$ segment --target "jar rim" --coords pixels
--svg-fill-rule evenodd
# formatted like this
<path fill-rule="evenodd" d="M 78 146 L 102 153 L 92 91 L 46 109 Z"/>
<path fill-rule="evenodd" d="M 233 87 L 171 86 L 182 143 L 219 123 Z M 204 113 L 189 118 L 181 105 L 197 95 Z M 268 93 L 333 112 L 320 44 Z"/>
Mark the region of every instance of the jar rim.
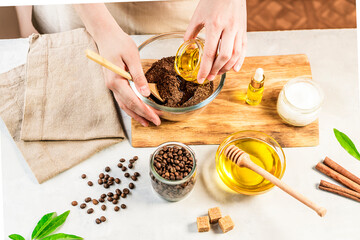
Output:
<path fill-rule="evenodd" d="M 185 144 L 178 142 L 165 142 L 157 147 L 153 153 L 150 157 L 150 170 L 156 179 L 166 184 L 171 185 L 178 185 L 187 182 L 193 175 L 197 167 L 196 162 L 195 152 L 190 147 Z M 174 146 L 178 146 L 183 147 L 190 152 L 191 155 L 193 159 L 193 167 L 190 173 L 184 178 L 180 180 L 168 180 L 164 178 L 157 173 L 153 164 L 154 160 L 154 156 L 164 147 L 169 145 Z"/>
<path fill-rule="evenodd" d="M 302 113 L 311 113 L 316 111 L 322 107 L 324 100 L 324 94 L 322 90 L 319 85 L 314 81 L 311 78 L 311 76 L 301 76 L 292 79 L 287 82 L 284 86 L 280 93 L 283 97 L 284 102 L 297 111 L 301 112 Z M 307 83 L 311 85 L 316 89 L 319 94 L 320 100 L 318 104 L 312 108 L 308 109 L 306 109 L 300 108 L 291 103 L 286 96 L 286 91 L 290 86 L 295 84 L 301 82 Z"/>

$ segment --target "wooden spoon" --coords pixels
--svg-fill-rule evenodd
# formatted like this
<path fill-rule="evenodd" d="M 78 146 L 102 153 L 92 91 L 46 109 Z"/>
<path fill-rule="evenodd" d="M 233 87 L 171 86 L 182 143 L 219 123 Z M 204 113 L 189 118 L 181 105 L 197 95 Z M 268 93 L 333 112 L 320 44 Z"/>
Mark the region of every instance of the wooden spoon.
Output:
<path fill-rule="evenodd" d="M 108 60 L 96 53 L 88 49 L 86 51 L 86 56 L 90 59 L 119 75 L 129 80 L 133 81 L 131 75 L 127 72 L 118 66 L 114 64 Z M 156 97 L 156 98 L 162 102 L 164 102 L 164 101 L 161 97 L 158 91 L 155 83 L 148 83 L 151 94 Z"/>
<path fill-rule="evenodd" d="M 315 211 L 318 215 L 322 217 L 326 214 L 327 210 L 324 208 L 317 205 L 313 202 L 308 199 L 304 196 L 297 192 L 270 173 L 253 162 L 251 160 L 249 154 L 248 154 L 234 145 L 230 145 L 225 149 L 224 153 L 226 157 L 227 157 L 238 166 L 248 168 L 262 176 L 281 189 Z"/>

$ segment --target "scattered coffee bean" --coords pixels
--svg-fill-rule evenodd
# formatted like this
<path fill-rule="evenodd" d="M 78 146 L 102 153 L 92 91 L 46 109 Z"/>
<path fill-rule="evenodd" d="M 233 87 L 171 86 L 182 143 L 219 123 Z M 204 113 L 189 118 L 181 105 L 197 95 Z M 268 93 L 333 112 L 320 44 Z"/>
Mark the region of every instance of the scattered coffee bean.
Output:
<path fill-rule="evenodd" d="M 122 158 L 121 157 L 120 162 L 125 162 L 125 160 L 126 159 Z"/>
<path fill-rule="evenodd" d="M 121 196 L 122 198 L 126 198 L 127 195 L 124 193 L 122 193 Z"/>
<path fill-rule="evenodd" d="M 111 187 L 114 183 L 113 181 L 109 181 L 108 183 Z"/>
<path fill-rule="evenodd" d="M 113 198 L 112 197 L 108 197 L 107 200 L 107 201 L 112 202 L 113 200 Z"/>
<path fill-rule="evenodd" d="M 101 194 L 101 198 L 106 198 L 106 194 Z"/>
<path fill-rule="evenodd" d="M 108 192 L 107 196 L 110 197 L 112 197 L 114 194 L 112 192 Z"/>
<path fill-rule="evenodd" d="M 92 199 L 90 197 L 86 197 L 88 198 L 85 198 L 85 202 L 87 203 L 91 201 Z"/>
<path fill-rule="evenodd" d="M 98 201 L 102 203 L 106 201 L 105 200 L 104 198 L 100 198 Z"/>
<path fill-rule="evenodd" d="M 125 204 L 121 204 L 121 208 L 124 209 L 127 207 Z"/>
<path fill-rule="evenodd" d="M 139 177 L 140 175 L 140 173 L 139 172 L 135 172 L 134 175 L 134 176 Z"/>
<path fill-rule="evenodd" d="M 129 169 L 132 169 L 133 168 L 133 164 L 131 162 L 128 166 Z"/>
<path fill-rule="evenodd" d="M 122 181 L 118 178 L 116 178 L 115 181 L 115 183 L 120 184 L 121 182 Z"/>
<path fill-rule="evenodd" d="M 117 204 L 118 202 L 118 200 L 114 199 L 112 202 L 113 204 Z"/>
<path fill-rule="evenodd" d="M 110 177 L 109 180 L 109 181 L 114 182 L 115 178 L 114 180 L 114 177 Z"/>
<path fill-rule="evenodd" d="M 72 201 L 71 204 L 73 206 L 77 206 L 78 204 L 78 202 L 76 201 Z"/>
<path fill-rule="evenodd" d="M 83 202 L 80 206 L 81 210 L 82 209 L 86 208 L 86 204 L 84 203 Z"/>
<path fill-rule="evenodd" d="M 101 222 L 105 222 L 106 221 L 106 217 L 105 216 L 101 216 L 100 218 Z"/>
<path fill-rule="evenodd" d="M 138 156 L 134 156 L 133 158 L 136 162 L 138 160 Z"/>
<path fill-rule="evenodd" d="M 94 221 L 98 224 L 102 223 L 100 222 L 102 221 L 98 218 Z"/>
<path fill-rule="evenodd" d="M 129 162 L 130 164 L 134 164 L 135 162 L 135 160 L 134 159 L 130 159 Z"/>
<path fill-rule="evenodd" d="M 100 173 L 99 176 L 100 179 L 104 179 L 105 175 L 104 173 Z"/>
<path fill-rule="evenodd" d="M 122 171 L 126 171 L 127 170 L 126 166 L 123 166 L 122 169 Z"/>
<path fill-rule="evenodd" d="M 106 209 L 106 205 L 102 205 L 101 208 L 104 212 Z"/>
<path fill-rule="evenodd" d="M 114 212 L 115 210 L 116 212 L 120 210 L 121 209 L 117 206 L 115 206 L 114 208 Z"/>
<path fill-rule="evenodd" d="M 108 175 L 107 173 L 104 178 L 107 179 L 111 178 L 110 177 L 109 173 Z"/>
<path fill-rule="evenodd" d="M 117 167 L 118 165 L 118 168 L 122 168 L 123 166 L 123 164 L 122 163 L 118 163 Z"/>
<path fill-rule="evenodd" d="M 131 177 L 130 176 L 130 173 L 127 172 L 123 175 L 127 178 Z"/>
<path fill-rule="evenodd" d="M 105 171 L 108 172 L 111 170 L 109 166 L 107 166 L 106 168 L 105 166 Z"/>
<path fill-rule="evenodd" d="M 93 208 L 89 208 L 87 211 L 88 214 L 92 214 L 94 212 Z"/>
<path fill-rule="evenodd" d="M 91 186 L 93 186 L 93 182 L 92 181 L 88 181 L 88 185 Z"/>
<path fill-rule="evenodd" d="M 117 195 L 121 195 L 122 191 L 120 189 L 116 189 L 116 191 L 115 191 Z"/>
<path fill-rule="evenodd" d="M 107 184 L 102 185 L 105 187 L 103 188 L 107 188 L 105 189 L 109 188 L 109 185 Z"/>
<path fill-rule="evenodd" d="M 117 194 L 116 193 L 113 197 L 113 199 L 119 200 L 117 199 L 119 199 L 119 195 Z"/>
<path fill-rule="evenodd" d="M 96 205 L 100 202 L 98 200 L 94 199 L 92 201 L 94 205 Z"/>
<path fill-rule="evenodd" d="M 98 179 L 98 184 L 101 185 L 103 184 L 103 180 L 102 179 Z"/>
<path fill-rule="evenodd" d="M 83 179 L 85 179 L 87 177 L 86 174 L 82 174 L 81 177 Z"/>
<path fill-rule="evenodd" d="M 137 181 L 137 177 L 134 175 L 132 177 L 131 175 L 131 179 L 134 181 Z"/>
<path fill-rule="evenodd" d="M 127 194 L 126 195 L 130 193 L 130 190 L 128 188 L 124 188 L 123 191 L 123 193 Z"/>
<path fill-rule="evenodd" d="M 129 183 L 129 187 L 130 189 L 134 189 L 135 187 L 134 183 Z"/>

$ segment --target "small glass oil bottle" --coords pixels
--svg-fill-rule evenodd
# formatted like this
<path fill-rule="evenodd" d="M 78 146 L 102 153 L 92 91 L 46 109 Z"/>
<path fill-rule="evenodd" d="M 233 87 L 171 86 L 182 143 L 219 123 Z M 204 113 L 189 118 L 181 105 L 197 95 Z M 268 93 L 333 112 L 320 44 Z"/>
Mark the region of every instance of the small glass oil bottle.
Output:
<path fill-rule="evenodd" d="M 197 83 L 197 76 L 200 66 L 201 59 L 203 54 L 204 42 L 201 38 L 195 38 L 197 39 L 192 39 L 184 42 L 179 48 L 176 54 L 175 60 L 174 64 L 175 70 L 179 76 L 181 76 L 184 80 Z"/>
<path fill-rule="evenodd" d="M 252 78 L 247 91 L 246 100 L 244 101 L 250 105 L 259 105 L 262 99 L 264 88 L 264 83 L 265 79 L 264 72 L 262 68 L 257 68 L 254 77 Z"/>

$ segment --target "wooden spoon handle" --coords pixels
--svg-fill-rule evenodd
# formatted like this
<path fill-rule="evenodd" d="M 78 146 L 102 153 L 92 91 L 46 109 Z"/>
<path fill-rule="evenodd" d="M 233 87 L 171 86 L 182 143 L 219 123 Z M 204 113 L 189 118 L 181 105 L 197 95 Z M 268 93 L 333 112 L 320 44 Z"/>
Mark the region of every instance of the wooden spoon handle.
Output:
<path fill-rule="evenodd" d="M 130 74 L 124 70 L 106 59 L 98 54 L 88 49 L 86 51 L 86 56 L 90 59 L 94 61 L 108 69 L 112 71 L 129 80 L 132 80 L 132 78 Z"/>
<path fill-rule="evenodd" d="M 225 155 L 240 167 L 246 167 L 257 173 L 290 195 L 307 206 L 314 210 L 319 216 L 323 217 L 326 213 L 327 210 L 324 208 L 319 206 L 304 196 L 287 185 L 270 173 L 253 162 L 251 160 L 249 155 L 237 147 L 232 145 L 225 149 Z"/>

